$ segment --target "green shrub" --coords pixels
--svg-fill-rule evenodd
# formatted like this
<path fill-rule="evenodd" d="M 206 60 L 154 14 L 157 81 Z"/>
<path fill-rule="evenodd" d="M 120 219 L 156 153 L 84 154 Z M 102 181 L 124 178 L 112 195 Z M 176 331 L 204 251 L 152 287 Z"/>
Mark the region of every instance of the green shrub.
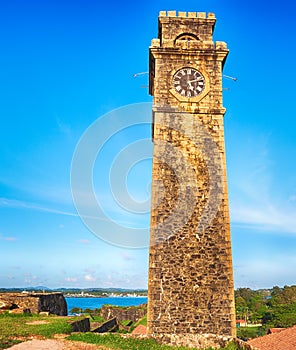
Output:
<path fill-rule="evenodd" d="M 243 340 L 251 339 L 260 336 L 262 336 L 266 334 L 266 331 L 264 327 L 239 327 L 237 330 L 237 337 Z"/>

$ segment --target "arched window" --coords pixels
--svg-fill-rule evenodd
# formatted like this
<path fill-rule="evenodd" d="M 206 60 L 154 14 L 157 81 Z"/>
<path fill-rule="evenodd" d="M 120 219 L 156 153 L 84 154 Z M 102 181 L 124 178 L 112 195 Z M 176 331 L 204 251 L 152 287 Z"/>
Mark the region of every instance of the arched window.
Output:
<path fill-rule="evenodd" d="M 182 33 L 182 34 L 176 37 L 175 42 L 174 41 L 175 46 L 184 46 L 184 44 L 188 47 L 190 47 L 190 43 L 199 41 L 199 39 L 196 35 L 188 33 Z"/>

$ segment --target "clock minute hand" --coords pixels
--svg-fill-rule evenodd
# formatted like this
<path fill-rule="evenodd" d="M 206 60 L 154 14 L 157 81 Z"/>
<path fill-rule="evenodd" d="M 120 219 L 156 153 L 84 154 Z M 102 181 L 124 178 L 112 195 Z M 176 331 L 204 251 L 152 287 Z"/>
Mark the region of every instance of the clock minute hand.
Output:
<path fill-rule="evenodd" d="M 188 80 L 187 83 L 192 84 L 190 83 L 196 82 L 202 79 L 203 78 L 198 77 L 200 78 L 198 78 L 194 80 L 190 80 L 192 81 Z"/>

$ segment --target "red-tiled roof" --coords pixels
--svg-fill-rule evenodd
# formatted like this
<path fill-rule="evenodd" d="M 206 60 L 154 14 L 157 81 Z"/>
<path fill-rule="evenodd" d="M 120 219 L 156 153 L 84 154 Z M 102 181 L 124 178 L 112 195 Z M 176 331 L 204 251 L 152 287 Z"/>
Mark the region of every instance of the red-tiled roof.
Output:
<path fill-rule="evenodd" d="M 268 330 L 268 334 L 281 332 L 282 331 L 286 329 L 284 328 L 271 328 Z"/>
<path fill-rule="evenodd" d="M 281 332 L 272 333 L 261 337 L 255 338 L 251 340 L 248 341 L 249 344 L 261 350 L 295 350 L 296 348 L 296 325 L 294 326 L 286 329 L 281 331 Z"/>

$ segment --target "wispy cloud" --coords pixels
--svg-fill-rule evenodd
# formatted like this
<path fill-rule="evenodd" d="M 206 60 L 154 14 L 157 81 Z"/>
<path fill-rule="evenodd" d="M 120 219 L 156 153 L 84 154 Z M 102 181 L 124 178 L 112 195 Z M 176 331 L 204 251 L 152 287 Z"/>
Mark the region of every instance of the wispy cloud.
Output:
<path fill-rule="evenodd" d="M 92 275 L 90 274 L 88 274 L 84 276 L 84 280 L 88 282 L 95 282 L 96 281 L 96 277 L 95 277 Z"/>
<path fill-rule="evenodd" d="M 35 203 L 17 200 L 4 198 L 0 198 L 0 207 L 13 208 L 26 210 L 30 210 L 42 212 L 46 212 L 52 214 L 62 215 L 66 216 L 79 217 L 86 222 L 89 219 L 100 222 L 110 223 L 111 221 L 116 222 L 120 226 L 135 227 L 139 227 L 139 223 L 135 219 L 131 218 L 127 218 L 123 215 L 124 216 L 119 216 L 112 218 L 110 218 L 102 213 L 101 216 L 94 210 L 86 212 L 94 215 L 86 215 L 82 214 L 80 215 L 76 213 L 57 209 L 40 205 Z"/>
<path fill-rule="evenodd" d="M 296 257 L 286 254 L 278 253 L 280 254 L 273 254 L 272 259 L 268 259 L 258 256 L 250 256 L 246 263 L 239 266 L 234 266 L 234 272 L 236 284 L 236 288 L 247 286 L 254 289 L 263 288 L 267 287 L 268 288 L 276 284 L 282 286 L 286 284 L 293 284 L 295 280 L 295 269 Z"/>
<path fill-rule="evenodd" d="M 6 277 L 10 280 L 15 280 L 16 278 L 17 277 L 13 276 L 10 275 Z"/>
<path fill-rule="evenodd" d="M 231 211 L 231 221 L 233 226 L 247 228 L 251 230 L 257 230 L 272 231 L 284 234 L 290 233 L 295 234 L 296 232 L 296 210 L 292 213 L 288 213 L 283 207 L 279 209 L 274 207 L 272 208 L 267 207 L 262 208 L 254 203 L 254 206 L 251 208 L 247 206 L 243 206 L 237 207 L 235 205 Z"/>
<path fill-rule="evenodd" d="M 12 241 L 11 242 L 18 240 L 17 239 L 16 237 L 11 237 L 1 236 L 0 234 L 0 240 L 8 241 Z"/>
<path fill-rule="evenodd" d="M 65 278 L 65 281 L 67 282 L 74 283 L 75 283 L 79 280 L 75 277 L 69 277 Z"/>
<path fill-rule="evenodd" d="M 277 190 L 279 189 L 279 183 L 283 185 L 282 181 L 278 182 L 272 157 L 269 145 L 271 134 L 256 137 L 256 141 L 252 140 L 243 148 L 237 152 L 232 175 L 230 185 L 230 205 L 231 223 L 237 227 L 243 227 L 256 230 L 262 230 L 280 233 L 281 234 L 296 233 L 296 209 L 295 205 L 296 197 L 294 194 L 285 200 L 279 197 Z"/>
<path fill-rule="evenodd" d="M 90 240 L 86 239 L 80 239 L 79 241 L 78 239 L 78 243 L 83 244 L 90 244 Z"/>
<path fill-rule="evenodd" d="M 0 200 L 0 207 L 13 208 L 23 209 L 34 210 L 42 212 L 45 212 L 57 214 L 71 216 L 79 216 L 75 213 L 69 212 L 52 208 L 46 207 L 35 203 L 5 198 L 1 197 Z"/>
<path fill-rule="evenodd" d="M 56 184 L 43 184 L 38 180 L 32 181 L 31 177 L 30 180 L 22 178 L 22 181 L 8 177 L 0 176 L 0 184 L 8 188 L 15 193 L 25 194 L 31 198 L 36 198 L 36 200 L 40 200 L 48 202 L 64 204 L 72 204 L 72 198 L 70 189 L 68 185 L 63 186 Z"/>
<path fill-rule="evenodd" d="M 135 257 L 134 257 L 130 254 L 126 252 L 123 252 L 121 255 L 122 259 L 126 261 L 130 261 L 135 260 Z"/>
<path fill-rule="evenodd" d="M 75 190 L 74 197 L 77 210 L 81 213 L 81 217 L 86 219 L 88 218 L 93 219 L 97 219 L 102 221 L 109 222 L 113 221 L 120 225 L 127 227 L 134 228 L 139 228 L 148 229 L 149 225 L 150 215 L 148 211 L 148 213 L 136 212 L 121 207 L 113 198 L 111 193 L 103 192 L 98 193 L 85 191 Z"/>
<path fill-rule="evenodd" d="M 29 284 L 35 282 L 39 280 L 38 276 L 34 275 L 30 273 L 25 273 L 24 276 L 24 282 Z"/>
<path fill-rule="evenodd" d="M 70 135 L 72 134 L 72 130 L 70 125 L 65 123 L 57 116 L 56 119 L 57 124 L 58 128 L 61 133 L 66 135 Z"/>
<path fill-rule="evenodd" d="M 89 208 L 80 215 L 76 213 L 72 212 L 41 205 L 36 203 L 0 197 L 0 207 L 13 208 L 19 209 L 30 210 L 68 216 L 79 217 L 86 219 L 91 219 L 101 221 L 109 222 L 113 220 L 120 225 L 135 227 L 141 227 L 140 223 L 136 220 L 139 216 L 129 218 L 124 215 L 118 215 L 111 218 L 104 214 L 98 215 L 97 207 Z M 84 213 L 88 213 L 85 215 Z"/>

